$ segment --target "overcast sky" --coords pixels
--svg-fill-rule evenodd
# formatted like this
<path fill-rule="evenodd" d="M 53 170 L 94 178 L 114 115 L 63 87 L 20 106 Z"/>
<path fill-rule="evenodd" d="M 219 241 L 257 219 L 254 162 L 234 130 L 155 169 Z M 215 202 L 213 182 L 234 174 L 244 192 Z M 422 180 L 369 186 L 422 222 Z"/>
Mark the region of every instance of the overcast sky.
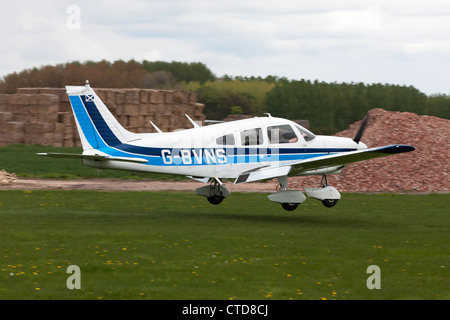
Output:
<path fill-rule="evenodd" d="M 450 94 L 450 0 L 398 0 L 394 1 L 332 0 L 208 0 L 136 0 L 62 1 L 51 0 L 29 1 L 17 0 L 2 3 L 0 15 L 0 76 L 23 69 L 78 60 L 151 60 L 203 62 L 218 76 L 225 75 L 262 76 L 273 75 L 290 79 L 304 79 L 334 82 L 388 83 L 414 86 L 426 94 L 441 93 Z"/>

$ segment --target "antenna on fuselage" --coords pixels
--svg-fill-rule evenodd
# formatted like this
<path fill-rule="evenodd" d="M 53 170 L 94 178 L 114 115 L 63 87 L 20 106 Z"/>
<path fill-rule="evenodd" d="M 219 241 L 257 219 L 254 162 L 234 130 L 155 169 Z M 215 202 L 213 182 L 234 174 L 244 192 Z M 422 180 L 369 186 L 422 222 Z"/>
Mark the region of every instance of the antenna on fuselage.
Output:
<path fill-rule="evenodd" d="M 263 113 L 267 115 L 268 115 L 269 118 L 273 118 L 272 117 L 270 113 Z"/>
<path fill-rule="evenodd" d="M 158 133 L 163 133 L 163 131 L 158 128 L 152 121 L 149 121 Z"/>
<path fill-rule="evenodd" d="M 194 128 L 198 128 L 201 127 L 186 114 L 185 115 L 194 127 Z"/>

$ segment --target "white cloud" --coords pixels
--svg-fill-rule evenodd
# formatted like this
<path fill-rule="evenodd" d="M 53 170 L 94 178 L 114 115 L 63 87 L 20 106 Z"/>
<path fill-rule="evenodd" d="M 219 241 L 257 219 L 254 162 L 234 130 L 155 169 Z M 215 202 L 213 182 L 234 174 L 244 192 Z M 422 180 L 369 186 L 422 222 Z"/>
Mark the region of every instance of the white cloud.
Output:
<path fill-rule="evenodd" d="M 127 0 L 70 1 L 42 0 L 9 2 L 8 9 L 0 12 L 0 27 L 8 32 L 1 32 L 0 75 L 36 66 L 70 61 L 129 59 L 199 61 L 204 63 L 218 75 L 272 75 L 328 81 L 379 82 L 413 85 L 427 93 L 438 92 L 450 93 L 450 81 L 441 76 L 442 70 L 450 67 L 448 56 L 450 45 L 447 34 L 450 29 L 450 4 L 447 0 L 415 1 L 400 1 L 375 0 L 368 2 L 357 0 L 332 1 L 286 0 L 275 2 L 271 0 L 248 1 L 236 0 L 221 1 L 193 0 Z M 72 5 L 79 6 L 79 28 L 70 28 L 71 13 L 66 10 Z"/>

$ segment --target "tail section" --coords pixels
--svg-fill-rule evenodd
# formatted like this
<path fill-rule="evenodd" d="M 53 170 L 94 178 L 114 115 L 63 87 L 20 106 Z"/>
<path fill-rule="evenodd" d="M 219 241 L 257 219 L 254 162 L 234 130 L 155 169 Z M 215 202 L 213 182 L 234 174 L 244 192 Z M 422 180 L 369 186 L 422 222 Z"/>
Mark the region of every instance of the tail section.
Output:
<path fill-rule="evenodd" d="M 136 134 L 130 132 L 123 128 L 96 94 L 87 81 L 85 86 L 66 86 L 66 88 L 75 118 L 83 149 L 83 150 L 98 149 L 110 146 L 116 146 L 131 140 L 135 139 Z"/>

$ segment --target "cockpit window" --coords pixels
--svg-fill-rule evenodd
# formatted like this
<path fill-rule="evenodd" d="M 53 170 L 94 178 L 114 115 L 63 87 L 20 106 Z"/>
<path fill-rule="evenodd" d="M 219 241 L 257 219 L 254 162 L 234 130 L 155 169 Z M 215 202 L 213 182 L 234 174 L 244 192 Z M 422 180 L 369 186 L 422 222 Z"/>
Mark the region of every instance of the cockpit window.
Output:
<path fill-rule="evenodd" d="M 219 145 L 234 145 L 235 143 L 234 134 L 227 134 L 229 135 L 222 136 L 216 139 L 216 144 Z"/>
<path fill-rule="evenodd" d="M 298 141 L 298 137 L 297 136 L 290 125 L 281 125 L 277 126 L 271 126 L 267 128 L 267 131 L 270 143 L 273 144 L 289 143 L 293 143 Z"/>
<path fill-rule="evenodd" d="M 259 145 L 263 143 L 262 129 L 260 128 L 254 128 L 256 129 L 244 130 L 240 133 L 241 139 L 241 144 L 246 146 L 249 145 Z"/>
<path fill-rule="evenodd" d="M 311 141 L 315 139 L 315 135 L 309 131 L 299 125 L 296 124 L 295 126 L 299 131 L 306 142 L 307 142 Z"/>

